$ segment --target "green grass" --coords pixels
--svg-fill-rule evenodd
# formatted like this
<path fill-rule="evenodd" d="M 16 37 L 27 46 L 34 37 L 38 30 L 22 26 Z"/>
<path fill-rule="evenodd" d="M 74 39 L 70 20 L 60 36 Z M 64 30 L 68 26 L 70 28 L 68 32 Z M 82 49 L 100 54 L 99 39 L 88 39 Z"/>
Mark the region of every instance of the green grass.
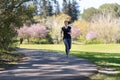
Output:
<path fill-rule="evenodd" d="M 77 51 L 92 52 L 98 52 L 113 53 L 120 53 L 120 45 L 118 44 L 94 44 L 92 45 L 72 45 L 72 47 L 71 51 Z M 45 45 L 41 44 L 43 45 L 39 44 L 33 44 L 35 45 L 28 44 L 24 44 L 19 46 L 21 48 L 37 49 L 52 50 L 64 51 L 64 44 L 57 45 L 47 44 L 43 44 Z"/>
<path fill-rule="evenodd" d="M 99 69 L 103 67 L 111 68 L 117 70 L 119 72 L 120 72 L 120 45 L 118 44 L 92 44 L 94 45 L 90 44 L 92 45 L 72 45 L 71 53 L 69 54 L 76 56 L 80 58 L 84 58 L 89 60 L 96 64 L 98 66 L 98 70 Z M 23 45 L 20 45 L 20 48 L 35 49 L 50 50 L 48 51 L 63 52 L 63 54 L 65 49 L 64 44 L 57 45 L 53 45 L 49 44 L 44 45 L 38 44 L 40 45 L 34 45 L 27 44 Z M 120 74 L 118 73 L 119 74 L 111 74 L 113 75 L 105 74 L 97 74 L 97 75 L 93 77 L 93 79 L 98 80 L 98 79 L 101 80 L 119 80 L 120 78 Z"/>

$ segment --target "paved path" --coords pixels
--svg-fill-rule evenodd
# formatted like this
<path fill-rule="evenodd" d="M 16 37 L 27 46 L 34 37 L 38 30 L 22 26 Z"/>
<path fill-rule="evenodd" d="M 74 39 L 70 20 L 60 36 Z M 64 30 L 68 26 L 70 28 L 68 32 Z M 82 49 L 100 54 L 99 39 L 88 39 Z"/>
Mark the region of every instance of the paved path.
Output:
<path fill-rule="evenodd" d="M 11 69 L 3 71 L 0 71 L 0 80 L 84 80 L 88 79 L 89 80 L 89 77 L 94 74 L 98 72 L 97 71 L 96 65 L 92 64 L 91 62 L 87 60 L 81 59 L 75 58 L 77 57 L 70 56 L 69 60 L 67 59 L 66 58 L 65 54 L 50 52 L 38 50 L 19 49 L 16 51 L 23 53 L 27 56 L 26 59 L 24 59 L 22 63 L 18 64 Z"/>

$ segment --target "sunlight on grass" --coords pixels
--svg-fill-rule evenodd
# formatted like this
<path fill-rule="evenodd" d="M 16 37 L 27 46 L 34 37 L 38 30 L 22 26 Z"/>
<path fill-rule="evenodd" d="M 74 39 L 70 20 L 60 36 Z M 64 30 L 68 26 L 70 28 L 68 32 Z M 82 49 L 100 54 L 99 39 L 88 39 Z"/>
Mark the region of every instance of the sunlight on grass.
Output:
<path fill-rule="evenodd" d="M 120 45 L 114 44 L 96 44 L 98 45 L 94 44 L 96 45 L 73 45 L 73 49 L 71 50 L 76 51 L 80 51 L 93 52 L 102 52 L 115 53 L 120 53 Z"/>
<path fill-rule="evenodd" d="M 72 45 L 72 47 L 71 51 L 78 51 L 93 52 L 99 52 L 114 53 L 120 53 L 120 45 L 118 44 L 96 44 L 98 45 L 95 44 L 93 45 Z M 43 45 L 39 44 L 40 45 L 36 44 L 33 45 L 29 44 L 25 44 L 21 45 L 18 47 L 23 48 L 36 49 L 51 50 L 57 50 L 64 51 L 65 50 L 64 47 L 65 49 L 64 44 L 57 45 L 56 43 L 56 45 L 48 44 L 45 45 L 41 44 Z"/>
<path fill-rule="evenodd" d="M 59 51 L 63 50 L 62 51 L 64 50 L 64 46 L 62 45 L 53 45 L 51 44 L 47 45 L 49 44 L 44 45 L 38 44 L 40 45 L 33 44 L 35 45 L 27 44 L 23 45 L 25 44 L 21 45 L 20 44 L 20 48 L 35 49 L 48 50 L 61 50 Z"/>

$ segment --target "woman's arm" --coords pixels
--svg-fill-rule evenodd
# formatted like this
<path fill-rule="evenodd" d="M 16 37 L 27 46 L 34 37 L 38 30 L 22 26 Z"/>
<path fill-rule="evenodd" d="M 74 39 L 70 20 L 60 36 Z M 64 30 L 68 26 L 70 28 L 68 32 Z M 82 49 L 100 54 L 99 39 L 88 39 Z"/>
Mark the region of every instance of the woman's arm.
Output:
<path fill-rule="evenodd" d="M 68 33 L 69 34 L 71 35 L 71 27 L 68 29 L 70 29 Z"/>

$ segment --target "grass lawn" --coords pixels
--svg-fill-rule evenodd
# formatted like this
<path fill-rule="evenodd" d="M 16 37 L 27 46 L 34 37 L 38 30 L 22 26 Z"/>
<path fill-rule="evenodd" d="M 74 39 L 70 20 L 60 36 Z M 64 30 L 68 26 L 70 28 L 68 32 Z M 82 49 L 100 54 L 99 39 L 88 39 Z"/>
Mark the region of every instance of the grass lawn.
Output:
<path fill-rule="evenodd" d="M 69 54 L 74 55 L 80 58 L 84 58 L 89 60 L 96 64 L 98 67 L 98 69 L 100 69 L 104 67 L 107 68 L 111 68 L 115 70 L 116 71 L 120 72 L 120 45 L 118 44 L 94 44 L 96 45 L 92 44 L 94 45 L 72 45 L 71 53 Z M 63 52 L 64 54 L 64 44 L 56 45 L 47 44 L 45 45 L 40 45 L 42 44 L 36 45 L 24 44 L 19 46 L 20 48 L 35 49 L 50 50 L 48 51 Z M 97 74 L 96 76 L 92 77 L 94 80 L 120 80 L 120 73 L 116 74 Z"/>
<path fill-rule="evenodd" d="M 71 51 L 76 51 L 91 52 L 98 52 L 113 53 L 120 53 L 120 45 L 118 44 L 94 44 L 92 45 L 72 45 L 72 47 Z M 64 51 L 64 44 L 55 45 L 49 44 L 42 45 L 44 44 L 40 45 L 42 44 L 37 45 L 39 44 L 31 44 L 33 45 L 29 44 L 24 44 L 19 46 L 21 48 L 37 49 L 50 50 L 55 50 L 56 52 L 56 50 L 60 51 Z"/>

